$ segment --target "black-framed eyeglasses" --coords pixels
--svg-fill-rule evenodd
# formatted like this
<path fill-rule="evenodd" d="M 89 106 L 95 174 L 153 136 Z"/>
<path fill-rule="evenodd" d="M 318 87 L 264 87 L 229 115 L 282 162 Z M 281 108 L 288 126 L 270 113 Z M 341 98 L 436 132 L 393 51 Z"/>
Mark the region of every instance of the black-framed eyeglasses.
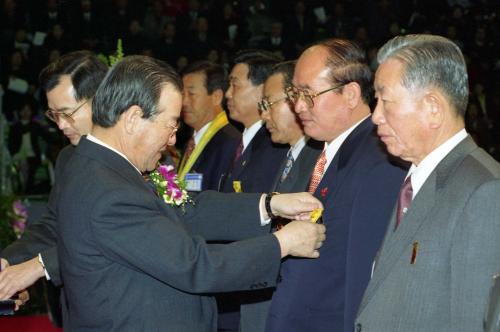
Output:
<path fill-rule="evenodd" d="M 294 104 L 298 101 L 302 95 L 304 101 L 310 108 L 314 107 L 314 98 L 315 98 L 323 94 L 343 87 L 347 83 L 343 83 L 327 89 L 316 93 L 312 93 L 307 90 L 299 88 L 293 85 L 288 86 L 285 91 L 289 100 Z"/>
<path fill-rule="evenodd" d="M 82 103 L 70 112 L 62 111 L 46 110 L 44 114 L 52 121 L 56 123 L 60 120 L 61 117 L 65 119 L 67 121 L 71 123 L 74 123 L 73 115 L 79 110 L 87 103 L 88 103 L 90 99 L 87 99 Z"/>
<path fill-rule="evenodd" d="M 272 102 L 270 102 L 268 98 L 264 97 L 259 103 L 258 101 L 258 110 L 262 113 L 269 111 L 273 105 L 284 100 L 288 99 L 288 96 L 285 96 L 285 97 L 278 99 Z"/>

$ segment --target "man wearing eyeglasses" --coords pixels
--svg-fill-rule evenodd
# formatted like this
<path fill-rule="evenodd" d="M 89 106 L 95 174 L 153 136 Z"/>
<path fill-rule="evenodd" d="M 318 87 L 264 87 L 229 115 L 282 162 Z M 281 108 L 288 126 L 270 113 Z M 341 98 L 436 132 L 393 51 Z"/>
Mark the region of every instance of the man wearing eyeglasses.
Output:
<path fill-rule="evenodd" d="M 282 264 L 281 279 L 274 293 L 266 325 L 266 331 L 273 332 L 316 331 L 353 331 L 356 312 L 371 274 L 372 263 L 384 235 L 405 171 L 389 162 L 387 152 L 382 149 L 370 118 L 370 104 L 372 97 L 372 74 L 367 64 L 364 52 L 355 44 L 346 40 L 332 39 L 317 44 L 304 51 L 297 62 L 292 83 L 286 91 L 303 126 L 305 134 L 316 140 L 325 142 L 323 150 L 317 160 L 309 180 L 308 190 L 322 201 L 325 208 L 322 219 L 329 235 L 321 252 L 320 260 L 289 259 Z"/>
<path fill-rule="evenodd" d="M 107 67 L 94 55 L 87 51 L 75 51 L 67 54 L 47 66 L 40 74 L 40 82 L 41 88 L 46 94 L 49 109 L 45 113 L 48 118 L 56 123 L 58 127 L 69 140 L 71 144 L 63 149 L 59 154 L 56 164 L 56 183 L 50 194 L 46 211 L 40 219 L 33 222 L 26 230 L 21 238 L 4 249 L 0 254 L 2 267 L 0 275 L 0 299 L 5 299 L 33 284 L 37 280 L 44 276 L 57 286 L 62 285 L 59 273 L 59 263 L 56 250 L 56 206 L 53 198 L 58 189 L 57 180 L 65 165 L 71 156 L 82 135 L 88 134 L 92 128 L 91 100 L 107 71 Z M 8 267 L 8 264 L 16 264 Z"/>
<path fill-rule="evenodd" d="M 247 50 L 237 54 L 234 60 L 234 64 L 229 75 L 229 87 L 225 94 L 230 118 L 235 121 L 241 123 L 244 127 L 240 143 L 234 152 L 230 167 L 221 178 L 221 192 L 270 192 L 272 183 L 280 165 L 287 152 L 287 145 L 275 144 L 271 141 L 270 134 L 263 125 L 258 108 L 258 104 L 261 99 L 264 82 L 270 73 L 272 67 L 279 62 L 279 58 L 266 51 L 258 50 Z M 240 327 L 238 329 L 237 319 L 229 318 L 230 314 L 221 316 L 219 329 L 234 330 L 244 332 L 251 332 L 256 331 L 255 318 L 260 313 L 254 313 L 251 308 L 242 304 L 241 311 Z M 247 303 L 269 298 L 269 293 L 265 290 L 261 292 L 253 292 L 249 294 L 237 294 L 234 299 L 227 301 L 219 301 L 224 303 L 223 311 L 236 312 L 239 306 L 238 302 Z"/>

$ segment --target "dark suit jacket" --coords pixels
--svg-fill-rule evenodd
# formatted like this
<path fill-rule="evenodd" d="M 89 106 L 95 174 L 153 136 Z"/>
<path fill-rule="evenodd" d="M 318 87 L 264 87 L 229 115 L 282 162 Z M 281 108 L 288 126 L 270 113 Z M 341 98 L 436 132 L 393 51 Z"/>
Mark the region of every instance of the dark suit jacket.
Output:
<path fill-rule="evenodd" d="M 202 190 L 218 190 L 220 178 L 225 172 L 231 164 L 233 160 L 233 154 L 239 143 L 241 138 L 241 134 L 232 124 L 228 124 L 217 132 L 207 144 L 191 168 L 190 173 L 202 173 L 203 177 Z"/>
<path fill-rule="evenodd" d="M 242 192 L 256 193 L 269 192 L 279 167 L 287 152 L 287 145 L 275 144 L 271 141 L 270 135 L 265 126 L 262 126 L 253 138 L 242 155 L 232 168 L 225 173 L 221 179 L 221 187 L 223 192 L 234 192 L 233 185 L 233 181 L 241 181 Z"/>
<path fill-rule="evenodd" d="M 325 208 L 322 219 L 327 229 L 327 237 L 320 251 L 320 259 L 289 259 L 282 264 L 281 279 L 274 294 L 267 322 L 266 331 L 316 331 L 352 331 L 356 312 L 365 288 L 369 280 L 373 259 L 383 238 L 388 221 L 406 171 L 391 164 L 376 135 L 370 119 L 366 119 L 347 137 L 326 171 L 314 195 L 322 201 Z"/>
<path fill-rule="evenodd" d="M 57 240 L 56 217 L 57 217 L 55 196 L 59 188 L 59 178 L 62 171 L 74 152 L 74 146 L 70 145 L 61 150 L 58 156 L 55 169 L 56 179 L 55 185 L 50 194 L 46 210 L 41 219 L 31 222 L 20 239 L 12 243 L 1 252 L 0 256 L 8 260 L 11 265 L 24 262 L 34 257 L 40 253 L 42 257 L 44 264 L 53 284 L 57 286 L 61 285 L 61 280 L 59 270 L 59 265 L 56 246 Z"/>
<path fill-rule="evenodd" d="M 363 297 L 356 321 L 356 330 L 377 331 L 449 331 L 458 332 L 483 331 L 483 324 L 492 277 L 497 273 L 500 260 L 500 164 L 475 144 L 469 135 L 445 156 L 428 177 L 414 198 L 408 211 L 395 232 L 395 213 L 392 218 L 375 264 L 374 274 Z"/>
<path fill-rule="evenodd" d="M 258 289 L 275 285 L 280 261 L 280 248 L 277 240 L 266 227 L 261 227 L 258 208 L 260 195 L 225 194 L 209 191 L 199 194 L 194 205 L 189 205 L 184 215 L 180 216 L 182 210 L 173 208 L 154 195 L 137 170 L 126 160 L 111 150 L 82 138 L 73 156 L 63 172 L 61 188 L 57 198 L 58 229 L 60 238 L 58 250 L 67 303 L 64 327 L 71 331 L 164 331 L 216 331 L 216 312 L 214 299 L 207 293 L 245 289 Z M 222 240 L 265 234 L 249 240 L 224 245 L 207 245 L 205 240 Z M 224 227 L 229 220 L 236 227 Z"/>

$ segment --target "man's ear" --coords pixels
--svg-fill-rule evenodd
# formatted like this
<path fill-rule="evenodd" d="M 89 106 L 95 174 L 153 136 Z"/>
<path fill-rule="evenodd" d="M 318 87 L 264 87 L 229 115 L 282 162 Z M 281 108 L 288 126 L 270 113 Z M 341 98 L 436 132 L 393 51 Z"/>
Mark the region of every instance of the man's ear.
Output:
<path fill-rule="evenodd" d="M 224 91 L 223 93 L 222 89 L 215 89 L 217 90 L 213 91 L 211 95 L 212 101 L 213 106 L 220 106 L 222 103 L 224 95 Z"/>
<path fill-rule="evenodd" d="M 141 121 L 143 114 L 142 108 L 136 105 L 134 105 L 130 107 L 120 116 L 120 121 L 123 121 L 125 130 L 128 134 L 134 134 L 141 124 Z"/>
<path fill-rule="evenodd" d="M 442 126 L 445 119 L 446 109 L 448 105 L 442 94 L 435 90 L 431 88 L 424 96 L 422 102 L 427 112 L 428 119 L 429 123 L 431 129 L 436 129 Z"/>
<path fill-rule="evenodd" d="M 351 82 L 347 84 L 342 88 L 342 95 L 350 109 L 352 109 L 356 108 L 361 101 L 361 89 L 358 83 L 354 82 Z"/>

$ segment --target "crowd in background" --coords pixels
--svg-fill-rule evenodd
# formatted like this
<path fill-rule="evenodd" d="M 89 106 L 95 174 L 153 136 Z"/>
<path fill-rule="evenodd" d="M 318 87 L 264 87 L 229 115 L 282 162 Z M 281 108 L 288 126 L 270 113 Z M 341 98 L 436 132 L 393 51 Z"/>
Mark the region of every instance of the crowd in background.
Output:
<path fill-rule="evenodd" d="M 47 105 L 38 87 L 38 74 L 45 65 L 68 51 L 86 49 L 108 55 L 115 51 L 118 39 L 122 38 L 124 55 L 139 54 L 150 55 L 166 61 L 180 71 L 193 60 L 206 59 L 229 67 L 232 56 L 239 50 L 249 48 L 260 48 L 273 51 L 285 59 L 295 59 L 306 46 L 314 41 L 332 37 L 347 38 L 356 42 L 366 50 L 372 69 L 376 69 L 376 50 L 393 35 L 428 32 L 445 36 L 460 46 L 468 63 L 471 94 L 466 119 L 466 128 L 480 145 L 500 161 L 500 3 L 496 0 L 450 0 L 444 1 L 416 0 L 386 0 L 368 1 L 354 0 L 332 1 L 249 0 L 235 1 L 211 0 L 153 0 L 143 1 L 121 0 L 38 1 L 20 0 L 3 0 L 0 9 L 0 82 L 1 110 L 11 129 L 6 137 L 12 160 L 20 165 L 17 170 L 25 175 L 20 192 L 37 193 L 49 191 L 50 176 L 37 172 L 41 165 L 55 159 L 60 148 L 66 144 L 64 138 L 42 114 Z M 31 144 L 23 144 L 23 137 L 29 137 Z"/>

